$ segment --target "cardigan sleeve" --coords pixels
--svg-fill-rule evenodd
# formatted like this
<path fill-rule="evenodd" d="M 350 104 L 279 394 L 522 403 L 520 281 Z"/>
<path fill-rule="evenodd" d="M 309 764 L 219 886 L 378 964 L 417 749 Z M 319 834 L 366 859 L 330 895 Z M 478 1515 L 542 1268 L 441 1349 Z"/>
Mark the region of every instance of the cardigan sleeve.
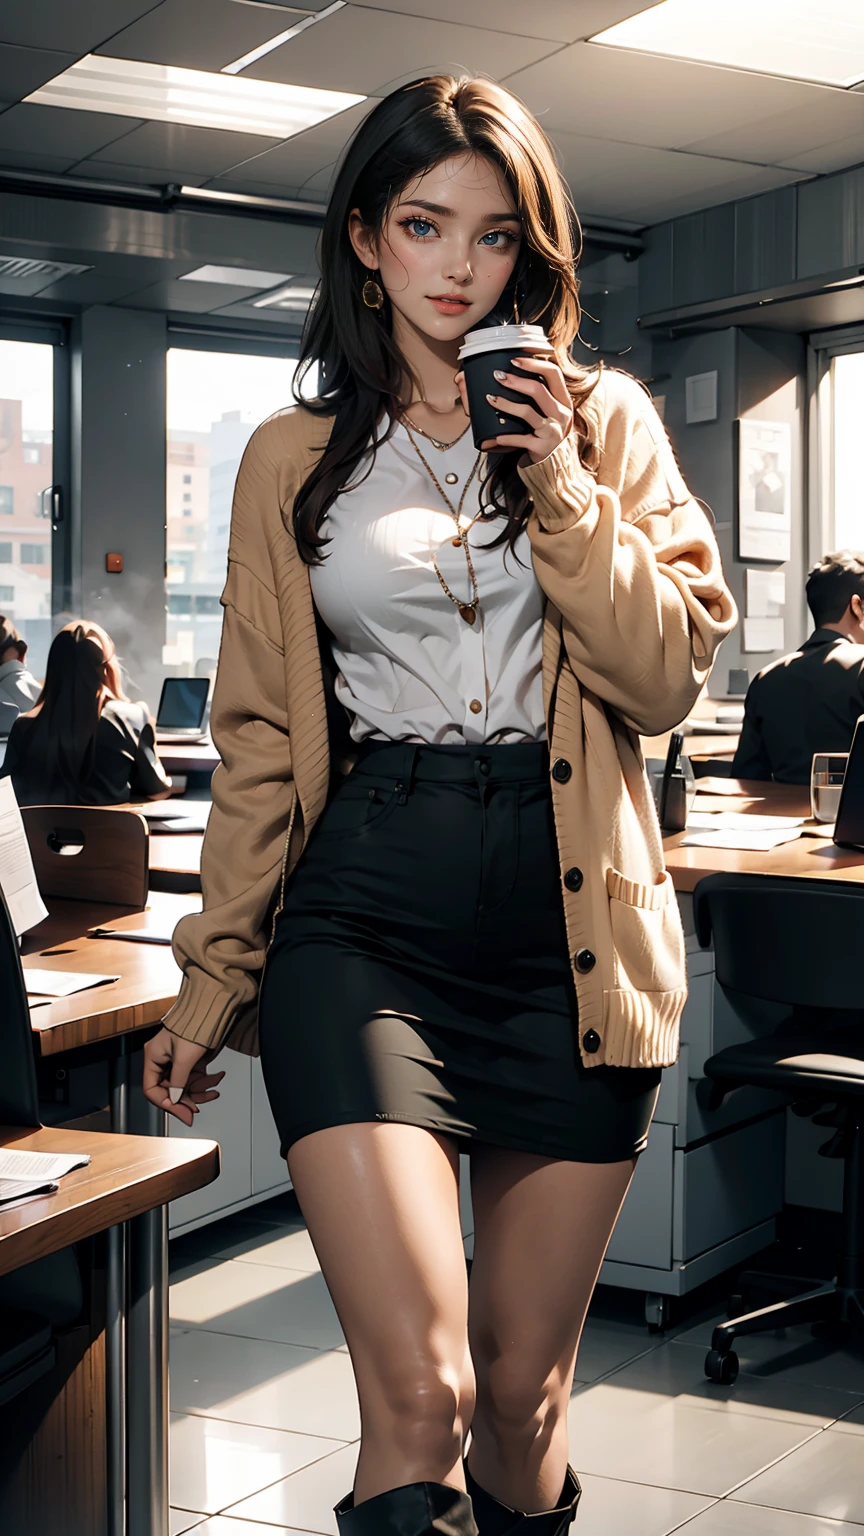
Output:
<path fill-rule="evenodd" d="M 227 581 L 221 599 L 224 610 L 220 655 L 211 711 L 211 732 L 220 757 L 212 782 L 213 803 L 202 849 L 203 911 L 183 917 L 174 932 L 173 948 L 183 979 L 178 1000 L 165 1019 L 166 1028 L 183 1037 L 217 1050 L 236 1026 L 244 1026 L 254 1011 L 268 939 L 268 919 L 279 880 L 294 796 L 286 701 L 283 643 L 277 599 L 267 574 L 272 568 L 261 517 L 262 498 L 278 495 L 277 469 L 252 438 L 241 465 L 234 497 Z"/>
<path fill-rule="evenodd" d="M 634 379 L 619 374 L 603 381 L 606 403 L 602 457 L 597 482 L 582 466 L 573 435 L 539 463 L 522 463 L 519 472 L 535 503 L 528 527 L 537 576 L 546 594 L 562 616 L 562 635 L 569 661 L 579 682 L 620 713 L 627 723 L 645 735 L 660 734 L 686 717 L 708 676 L 718 647 L 737 621 L 737 610 L 723 578 L 718 549 L 706 514 L 688 492 L 653 404 Z"/>

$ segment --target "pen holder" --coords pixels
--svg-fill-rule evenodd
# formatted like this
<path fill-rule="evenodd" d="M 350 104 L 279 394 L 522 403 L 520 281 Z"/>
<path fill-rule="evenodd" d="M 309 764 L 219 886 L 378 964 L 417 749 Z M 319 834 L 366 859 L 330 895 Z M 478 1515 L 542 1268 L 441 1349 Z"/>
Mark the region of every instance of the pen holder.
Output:
<path fill-rule="evenodd" d="M 684 772 L 676 771 L 669 776 L 665 805 L 662 809 L 661 824 L 663 831 L 670 833 L 683 831 L 686 827 L 687 811 L 687 782 Z"/>

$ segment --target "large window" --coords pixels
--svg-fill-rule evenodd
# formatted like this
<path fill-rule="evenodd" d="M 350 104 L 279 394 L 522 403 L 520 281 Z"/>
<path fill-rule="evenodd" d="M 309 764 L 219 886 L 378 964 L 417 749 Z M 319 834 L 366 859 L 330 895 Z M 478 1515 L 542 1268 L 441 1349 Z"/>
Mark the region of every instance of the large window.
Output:
<path fill-rule="evenodd" d="M 864 425 L 864 351 L 852 351 L 834 357 L 833 365 L 833 548 L 864 549 L 864 479 L 862 475 L 862 429 Z"/>
<path fill-rule="evenodd" d="M 255 427 L 275 411 L 292 403 L 291 388 L 296 362 L 289 358 L 171 348 L 167 357 L 167 643 L 164 655 L 165 666 L 178 674 L 205 673 L 216 663 L 221 627 L 220 593 L 224 585 L 233 487 L 242 454 Z M 0 536 L 6 531 L 0 520 Z"/>
<path fill-rule="evenodd" d="M 52 592 L 51 549 L 51 488 L 54 477 L 54 349 L 50 343 L 0 340 L 0 568 L 0 612 L 16 626 L 29 645 L 28 664 L 37 677 L 42 677 L 51 636 Z"/>

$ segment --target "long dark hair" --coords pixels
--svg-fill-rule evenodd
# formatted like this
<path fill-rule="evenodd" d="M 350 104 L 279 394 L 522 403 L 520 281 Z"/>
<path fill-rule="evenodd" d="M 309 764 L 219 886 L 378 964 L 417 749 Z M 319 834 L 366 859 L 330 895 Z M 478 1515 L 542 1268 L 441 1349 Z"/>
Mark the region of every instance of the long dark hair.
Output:
<path fill-rule="evenodd" d="M 597 462 L 596 430 L 583 408 L 599 376 L 576 365 L 568 352 L 581 323 L 576 270 L 582 234 L 551 145 L 534 117 L 515 96 L 487 79 L 439 76 L 411 83 L 392 92 L 365 118 L 346 151 L 329 203 L 320 241 L 321 280 L 307 319 L 294 386 L 295 399 L 316 415 L 335 417 L 328 445 L 294 498 L 293 523 L 299 552 L 308 563 L 318 563 L 327 540 L 319 533 L 325 513 L 354 476 L 371 445 L 373 455 L 392 432 L 401 406 L 407 368 L 393 339 L 389 301 L 379 313 L 365 307 L 360 296 L 363 281 L 370 275 L 353 250 L 349 236 L 349 214 L 356 206 L 367 229 L 378 235 L 390 209 L 406 186 L 444 160 L 468 152 L 485 157 L 500 169 L 512 190 L 524 235 L 511 285 L 502 296 L 502 314 L 508 319 L 516 293 L 521 320 L 544 324 L 573 400 L 582 459 L 591 468 Z M 485 507 L 508 516 L 502 537 L 513 546 L 527 519 L 531 500 L 517 473 L 518 450 L 490 455 L 482 492 Z M 319 397 L 310 403 L 303 395 L 303 380 L 314 363 L 319 367 Z"/>
<path fill-rule="evenodd" d="M 31 724 L 21 744 L 22 770 L 31 762 L 50 783 L 59 779 L 73 802 L 92 773 L 101 711 L 107 698 L 125 699 L 119 668 L 111 638 L 99 625 L 74 620 L 58 632 L 49 649 L 43 688 L 28 718 Z"/>

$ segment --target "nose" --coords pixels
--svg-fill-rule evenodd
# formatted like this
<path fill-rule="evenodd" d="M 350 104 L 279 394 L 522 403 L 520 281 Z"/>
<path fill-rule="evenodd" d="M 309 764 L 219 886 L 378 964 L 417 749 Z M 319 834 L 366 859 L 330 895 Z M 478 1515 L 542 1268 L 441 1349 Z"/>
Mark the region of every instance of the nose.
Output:
<path fill-rule="evenodd" d="M 463 256 L 454 255 L 445 274 L 446 280 L 463 285 L 473 280 L 473 271 L 467 254 Z"/>

